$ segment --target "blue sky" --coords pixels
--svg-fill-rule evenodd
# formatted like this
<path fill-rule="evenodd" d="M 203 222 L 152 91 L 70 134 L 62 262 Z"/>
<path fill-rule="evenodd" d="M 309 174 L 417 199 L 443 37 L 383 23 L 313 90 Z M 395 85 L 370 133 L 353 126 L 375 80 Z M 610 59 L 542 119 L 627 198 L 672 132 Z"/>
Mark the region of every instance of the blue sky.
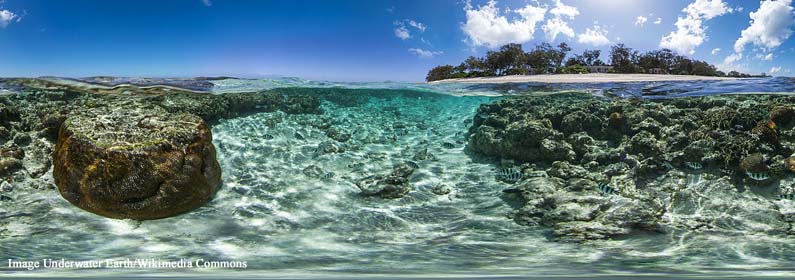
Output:
<path fill-rule="evenodd" d="M 457 64 L 470 55 L 481 56 L 487 51 L 507 42 L 521 43 L 528 49 L 541 42 L 568 42 L 577 53 L 587 49 L 602 49 L 604 61 L 610 45 L 620 43 L 645 51 L 665 46 L 692 57 L 710 62 L 722 69 L 790 76 L 795 68 L 795 39 L 791 38 L 795 14 L 791 0 L 665 0 L 592 0 L 414 1 L 257 1 L 183 0 L 90 1 L 0 0 L 0 76 L 75 76 L 106 75 L 129 76 L 196 76 L 225 75 L 249 77 L 279 75 L 338 81 L 421 81 L 431 67 L 441 64 Z"/>

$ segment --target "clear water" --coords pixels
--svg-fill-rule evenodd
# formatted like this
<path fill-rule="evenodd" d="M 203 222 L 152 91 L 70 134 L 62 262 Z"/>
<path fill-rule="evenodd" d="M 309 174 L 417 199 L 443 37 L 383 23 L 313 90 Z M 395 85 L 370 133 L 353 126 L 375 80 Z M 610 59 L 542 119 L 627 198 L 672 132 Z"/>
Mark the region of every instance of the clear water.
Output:
<path fill-rule="evenodd" d="M 42 259 L 97 260 L 127 258 L 236 260 L 247 261 L 247 269 L 196 270 L 188 269 L 148 270 L 38 270 L 10 269 L 0 264 L 4 276 L 38 276 L 73 275 L 105 277 L 131 273 L 155 276 L 199 277 L 208 272 L 223 273 L 230 277 L 331 277 L 348 278 L 433 277 L 447 275 L 485 277 L 559 276 L 564 277 L 615 276 L 627 275 L 696 277 L 710 272 L 739 277 L 774 276 L 794 276 L 795 242 L 787 237 L 690 234 L 679 232 L 633 236 L 617 240 L 596 241 L 583 244 L 550 241 L 547 229 L 521 226 L 508 217 L 517 202 L 501 193 L 508 186 L 494 178 L 494 162 L 476 162 L 464 152 L 465 134 L 479 105 L 495 101 L 500 95 L 539 90 L 535 85 L 436 85 L 388 83 L 356 84 L 321 83 L 296 79 L 216 81 L 215 92 L 241 91 L 288 86 L 322 86 L 405 89 L 401 93 L 373 94 L 357 107 L 343 107 L 324 101 L 322 115 L 287 115 L 276 111 L 220 121 L 211 129 L 223 172 L 223 185 L 212 202 L 193 212 L 166 219 L 141 222 L 103 218 L 73 207 L 54 190 L 34 191 L 16 195 L 15 208 L 0 208 L 0 216 L 21 215 L 1 228 L 0 255 L 16 259 Z M 420 167 L 410 178 L 415 190 L 403 198 L 391 200 L 362 197 L 353 182 L 366 175 L 386 173 L 395 165 L 410 160 L 417 151 L 426 148 L 438 159 L 417 161 Z M 598 94 L 643 95 L 644 88 L 663 91 L 674 89 L 675 95 L 708 94 L 726 84 L 698 83 L 570 85 L 543 86 L 548 90 L 585 89 Z M 329 125 L 352 134 L 342 153 L 318 154 L 314 149 L 329 138 L 317 126 Z M 775 92 L 793 92 L 790 80 L 769 79 L 743 82 L 750 92 L 760 91 L 756 84 L 768 83 Z M 328 179 L 306 176 L 303 171 L 312 164 L 335 175 Z M 451 194 L 435 195 L 430 189 L 441 182 L 453 187 Z M 454 143 L 454 148 L 443 147 L 442 143 Z"/>

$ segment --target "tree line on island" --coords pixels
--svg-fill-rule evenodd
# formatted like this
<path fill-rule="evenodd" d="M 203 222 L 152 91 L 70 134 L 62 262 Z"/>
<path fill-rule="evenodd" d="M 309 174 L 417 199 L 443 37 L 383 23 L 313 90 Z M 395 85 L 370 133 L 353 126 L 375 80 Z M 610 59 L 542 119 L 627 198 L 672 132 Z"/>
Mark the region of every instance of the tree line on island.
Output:
<path fill-rule="evenodd" d="M 586 50 L 581 54 L 576 54 L 567 58 L 568 53 L 572 50 L 566 43 L 561 43 L 555 47 L 548 43 L 537 44 L 533 50 L 525 52 L 520 44 L 512 43 L 502 46 L 498 51 L 488 51 L 485 57 L 479 57 L 470 56 L 463 62 L 457 66 L 443 65 L 435 67 L 429 71 L 426 77 L 427 82 L 447 79 L 515 75 L 552 74 L 577 74 L 597 72 L 602 73 L 638 73 L 688 75 L 728 77 L 746 78 L 751 77 L 759 77 L 735 71 L 727 73 L 720 71 L 714 66 L 704 61 L 696 60 L 677 54 L 669 49 L 656 50 L 643 53 L 628 47 L 623 44 L 617 44 L 611 47 L 609 55 L 610 66 L 600 59 L 601 50 Z M 766 76 L 763 72 L 762 77 Z"/>

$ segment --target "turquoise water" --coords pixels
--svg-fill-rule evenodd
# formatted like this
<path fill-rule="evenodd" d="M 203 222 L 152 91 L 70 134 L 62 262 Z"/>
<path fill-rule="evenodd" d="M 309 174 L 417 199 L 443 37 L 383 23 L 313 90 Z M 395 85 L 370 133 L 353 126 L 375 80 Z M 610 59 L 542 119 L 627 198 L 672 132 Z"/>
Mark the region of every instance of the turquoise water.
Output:
<path fill-rule="evenodd" d="M 23 215 L 5 226 L 0 245 L 2 255 L 18 259 L 64 258 L 74 260 L 157 258 L 167 260 L 194 259 L 246 261 L 246 269 L 87 270 L 1 269 L 8 276 L 92 275 L 99 277 L 138 273 L 155 276 L 195 277 L 210 272 L 235 277 L 264 276 L 310 278 L 329 276 L 344 278 L 369 277 L 432 277 L 446 275 L 491 277 L 556 275 L 563 277 L 642 275 L 651 277 L 660 275 L 697 276 L 709 273 L 737 276 L 793 276 L 795 242 L 790 238 L 761 235 L 693 234 L 678 232 L 642 235 L 584 243 L 551 242 L 548 229 L 518 225 L 510 217 L 518 202 L 501 191 L 511 186 L 494 178 L 496 163 L 465 153 L 466 134 L 479 105 L 534 89 L 534 85 L 437 85 L 389 83 L 347 84 L 286 79 L 278 80 L 228 80 L 215 82 L 214 92 L 224 92 L 297 86 L 400 89 L 388 92 L 343 90 L 356 97 L 335 102 L 324 101 L 320 115 L 290 115 L 279 112 L 261 113 L 220 121 L 211 128 L 223 173 L 223 184 L 212 202 L 192 212 L 163 220 L 141 221 L 107 219 L 78 209 L 60 197 L 57 191 L 34 192 L 16 199 L 25 208 L 1 213 Z M 419 166 L 409 179 L 415 189 L 400 199 L 382 199 L 362 196 L 354 181 L 367 175 L 389 172 L 394 165 L 411 161 Z M 673 83 L 659 84 L 546 86 L 548 90 L 583 89 L 602 95 L 620 95 L 626 91 L 643 92 L 642 88 L 670 89 Z M 332 140 L 326 132 L 330 126 L 349 138 L 337 144 L 337 152 L 325 153 L 317 148 Z M 688 94 L 681 89 L 693 88 L 693 95 L 709 91 L 710 84 L 681 84 L 675 94 Z M 427 149 L 436 159 L 414 160 L 415 154 Z M 440 183 L 450 187 L 450 193 L 438 195 L 431 190 Z M 775 88 L 777 92 L 793 91 L 784 84 Z M 749 86 L 749 92 L 759 91 Z"/>

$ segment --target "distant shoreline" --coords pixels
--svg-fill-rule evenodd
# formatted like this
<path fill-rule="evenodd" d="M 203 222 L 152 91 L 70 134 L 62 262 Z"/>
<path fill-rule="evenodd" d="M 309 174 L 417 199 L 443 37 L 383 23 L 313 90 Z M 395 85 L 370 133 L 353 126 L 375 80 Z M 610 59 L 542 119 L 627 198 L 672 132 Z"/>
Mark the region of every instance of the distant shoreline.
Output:
<path fill-rule="evenodd" d="M 598 83 L 621 82 L 644 82 L 667 81 L 689 81 L 712 80 L 734 80 L 740 78 L 726 77 L 700 76 L 684 75 L 646 74 L 611 74 L 592 73 L 588 74 L 553 74 L 531 75 L 522 75 L 483 77 L 454 79 L 448 79 L 429 82 L 427 84 L 446 83 L 493 83 L 497 84 L 502 83 Z"/>

